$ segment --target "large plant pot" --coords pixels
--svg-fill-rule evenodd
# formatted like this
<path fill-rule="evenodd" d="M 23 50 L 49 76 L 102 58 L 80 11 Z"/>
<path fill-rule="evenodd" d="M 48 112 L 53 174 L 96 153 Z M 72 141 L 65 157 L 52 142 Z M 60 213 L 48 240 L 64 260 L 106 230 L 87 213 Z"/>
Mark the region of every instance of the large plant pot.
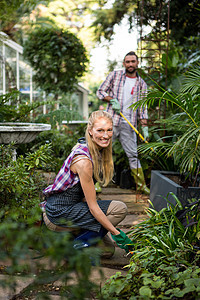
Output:
<path fill-rule="evenodd" d="M 176 202 L 173 196 L 168 194 L 171 192 L 176 195 L 183 205 L 184 206 L 188 201 L 188 200 L 193 198 L 196 199 L 200 199 L 200 187 L 190 187 L 185 188 L 169 178 L 169 177 L 166 176 L 179 176 L 179 172 L 174 172 L 162 171 L 152 170 L 151 173 L 150 197 L 150 199 L 151 203 L 152 202 L 154 208 L 159 212 L 162 208 L 167 207 L 167 201 L 163 198 L 167 198 L 173 205 L 176 205 Z"/>
<path fill-rule="evenodd" d="M 40 132 L 46 131 L 51 129 L 51 125 L 47 124 L 35 123 L 25 123 L 11 122 L 7 122 L 5 123 L 0 123 L 0 144 L 10 144 L 11 142 L 15 142 L 16 144 L 20 144 L 32 142 Z"/>
<path fill-rule="evenodd" d="M 29 143 L 33 141 L 39 133 L 51 129 L 51 125 L 47 124 L 35 123 L 25 123 L 11 122 L 8 122 L 4 123 L 0 123 L 0 144 L 9 144 L 13 142 L 17 145 L 22 144 Z M 13 149 L 13 161 L 16 161 L 16 157 L 17 153 L 16 154 L 16 149 Z"/>

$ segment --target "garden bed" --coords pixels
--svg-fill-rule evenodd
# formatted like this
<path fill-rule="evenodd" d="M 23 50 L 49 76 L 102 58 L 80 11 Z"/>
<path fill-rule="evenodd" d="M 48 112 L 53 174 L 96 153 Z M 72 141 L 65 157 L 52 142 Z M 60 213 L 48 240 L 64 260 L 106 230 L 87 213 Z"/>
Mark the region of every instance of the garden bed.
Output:
<path fill-rule="evenodd" d="M 165 174 L 166 177 L 173 181 L 181 186 L 186 189 L 186 188 L 191 187 L 200 187 L 200 178 L 197 178 L 195 185 L 196 186 L 192 186 L 194 185 L 194 182 L 193 182 L 185 176 L 178 173 L 179 174 Z"/>

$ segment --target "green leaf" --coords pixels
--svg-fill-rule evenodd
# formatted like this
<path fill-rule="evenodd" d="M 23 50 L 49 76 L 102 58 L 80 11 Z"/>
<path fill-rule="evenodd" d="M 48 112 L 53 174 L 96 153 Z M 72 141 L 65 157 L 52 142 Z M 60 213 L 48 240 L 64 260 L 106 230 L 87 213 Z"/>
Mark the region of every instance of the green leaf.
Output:
<path fill-rule="evenodd" d="M 190 278 L 184 281 L 186 287 L 195 287 L 196 285 L 196 287 L 200 285 L 200 278 Z"/>
<path fill-rule="evenodd" d="M 152 292 L 150 288 L 145 286 L 144 286 L 139 289 L 139 293 L 141 296 L 145 296 L 150 298 L 152 294 Z"/>
<path fill-rule="evenodd" d="M 176 287 L 178 288 L 169 289 L 165 291 L 165 295 L 172 295 L 176 294 L 180 292 L 180 288 Z"/>

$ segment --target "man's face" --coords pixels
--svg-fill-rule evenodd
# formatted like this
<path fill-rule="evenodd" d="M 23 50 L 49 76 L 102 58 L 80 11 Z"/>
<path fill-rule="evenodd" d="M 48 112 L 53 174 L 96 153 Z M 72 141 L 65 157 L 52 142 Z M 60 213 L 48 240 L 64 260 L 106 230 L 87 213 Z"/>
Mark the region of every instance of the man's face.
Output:
<path fill-rule="evenodd" d="M 132 74 L 135 73 L 138 67 L 138 61 L 136 56 L 134 55 L 129 55 L 125 57 L 123 64 L 126 70 L 127 75 L 128 74 Z"/>

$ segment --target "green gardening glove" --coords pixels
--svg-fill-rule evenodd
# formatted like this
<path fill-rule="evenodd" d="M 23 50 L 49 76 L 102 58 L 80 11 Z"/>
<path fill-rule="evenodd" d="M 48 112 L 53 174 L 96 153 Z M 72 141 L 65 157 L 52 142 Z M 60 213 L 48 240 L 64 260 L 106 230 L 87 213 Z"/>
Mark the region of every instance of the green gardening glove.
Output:
<path fill-rule="evenodd" d="M 112 108 L 115 112 L 119 114 L 121 110 L 121 108 L 120 104 L 116 98 L 112 99 L 110 101 L 111 105 L 112 103 Z"/>
<path fill-rule="evenodd" d="M 144 126 L 143 128 L 142 126 L 143 137 L 144 135 L 144 141 L 148 141 L 146 140 L 149 139 L 148 126 Z"/>
<path fill-rule="evenodd" d="M 124 232 L 117 228 L 117 230 L 121 233 L 117 235 L 112 235 L 111 233 L 111 236 L 113 239 L 117 244 L 120 248 L 124 249 L 128 254 L 129 250 L 132 250 L 133 248 L 133 244 L 132 242 Z"/>

